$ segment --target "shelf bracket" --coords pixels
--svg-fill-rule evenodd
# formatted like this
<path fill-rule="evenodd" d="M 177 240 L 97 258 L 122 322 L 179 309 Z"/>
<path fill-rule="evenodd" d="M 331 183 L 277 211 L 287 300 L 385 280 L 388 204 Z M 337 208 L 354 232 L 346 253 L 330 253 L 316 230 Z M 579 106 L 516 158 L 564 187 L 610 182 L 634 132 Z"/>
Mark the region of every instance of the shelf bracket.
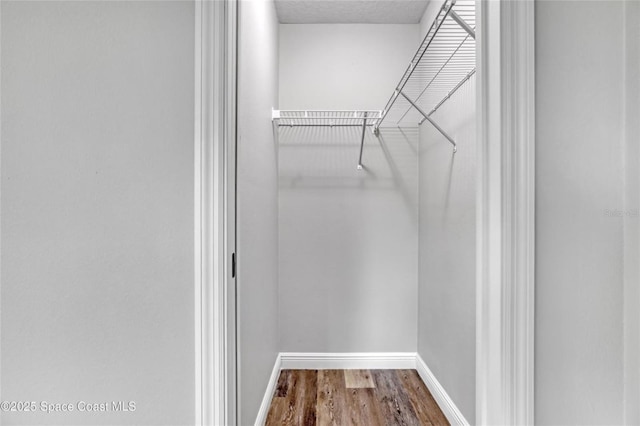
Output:
<path fill-rule="evenodd" d="M 450 10 L 449 15 L 457 24 L 461 27 L 475 40 L 476 38 L 474 29 L 469 26 L 466 21 L 457 14 L 454 10 Z"/>
<path fill-rule="evenodd" d="M 457 146 L 454 140 L 436 123 L 416 104 L 403 92 L 401 90 L 399 93 L 428 121 L 450 142 L 453 146 L 453 153 L 457 152 Z"/>
<path fill-rule="evenodd" d="M 367 112 L 364 112 L 364 116 L 363 121 L 362 128 L 361 143 L 359 157 L 357 168 L 358 170 L 362 170 L 363 169 L 362 162 L 363 149 L 365 137 L 366 128 L 367 124 Z"/>

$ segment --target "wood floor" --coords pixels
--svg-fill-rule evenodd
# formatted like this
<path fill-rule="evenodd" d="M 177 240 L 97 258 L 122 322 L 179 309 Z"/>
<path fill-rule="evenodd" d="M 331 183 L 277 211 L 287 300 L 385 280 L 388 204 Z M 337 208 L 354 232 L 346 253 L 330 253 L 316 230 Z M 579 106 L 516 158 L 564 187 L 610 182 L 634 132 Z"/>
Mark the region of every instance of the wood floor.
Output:
<path fill-rule="evenodd" d="M 265 426 L 293 425 L 297 426 L 330 425 L 342 426 L 449 425 L 447 420 L 415 370 L 282 370 L 271 403 Z"/>

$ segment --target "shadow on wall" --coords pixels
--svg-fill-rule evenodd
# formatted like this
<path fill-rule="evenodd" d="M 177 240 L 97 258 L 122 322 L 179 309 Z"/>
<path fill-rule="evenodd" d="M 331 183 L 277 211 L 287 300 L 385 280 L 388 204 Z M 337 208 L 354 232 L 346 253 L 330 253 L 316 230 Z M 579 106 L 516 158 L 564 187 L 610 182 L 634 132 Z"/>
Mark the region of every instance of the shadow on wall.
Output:
<path fill-rule="evenodd" d="M 452 194 L 457 194 L 462 190 L 464 194 L 475 191 L 475 166 L 474 168 L 475 148 L 467 141 L 474 141 L 475 129 L 475 119 L 472 112 L 460 113 L 456 116 L 459 121 L 444 121 L 447 126 L 447 131 L 457 139 L 458 150 L 455 154 L 450 144 L 435 128 L 428 123 L 423 123 L 421 127 L 420 153 L 422 173 L 429 178 L 430 183 L 424 187 L 423 195 L 428 204 L 428 212 L 437 212 L 440 216 L 439 221 L 443 225 L 452 220 L 457 220 L 457 212 L 449 209 L 452 202 Z"/>
<path fill-rule="evenodd" d="M 362 171 L 357 169 L 362 131 L 360 127 L 289 127 L 283 126 L 277 129 L 279 142 L 279 189 L 296 190 L 313 189 L 385 191 L 396 191 L 400 193 L 409 210 L 413 213 L 417 212 L 418 150 L 418 127 L 395 127 L 381 128 L 378 138 L 373 134 L 370 127 L 366 129 L 362 163 L 363 167 Z"/>
<path fill-rule="evenodd" d="M 417 277 L 418 223 L 417 188 L 418 178 L 418 128 L 383 128 L 379 139 L 367 129 L 362 161 L 364 170 L 357 169 L 362 129 L 357 127 L 283 127 L 279 128 L 279 305 L 281 350 L 295 352 L 374 352 L 415 351 L 417 335 Z"/>

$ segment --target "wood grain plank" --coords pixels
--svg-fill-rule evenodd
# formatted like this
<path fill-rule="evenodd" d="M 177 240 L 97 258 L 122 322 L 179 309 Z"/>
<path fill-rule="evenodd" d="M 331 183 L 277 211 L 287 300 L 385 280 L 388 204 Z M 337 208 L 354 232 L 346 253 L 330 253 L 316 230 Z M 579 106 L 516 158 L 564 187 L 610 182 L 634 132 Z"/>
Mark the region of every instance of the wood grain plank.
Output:
<path fill-rule="evenodd" d="M 403 388 L 407 394 L 417 416 L 421 424 L 428 424 L 436 426 L 449 426 L 449 423 L 440 408 L 424 383 L 421 379 L 416 370 L 396 370 L 396 374 L 400 380 Z"/>
<path fill-rule="evenodd" d="M 342 426 L 347 424 L 346 392 L 344 386 L 344 370 L 318 370 L 317 389 L 317 404 L 316 408 L 317 414 L 317 424 L 320 426 L 332 425 L 333 426 Z"/>
<path fill-rule="evenodd" d="M 369 370 L 344 370 L 345 383 L 346 389 L 359 388 L 375 388 L 375 384 L 372 376 Z"/>
<path fill-rule="evenodd" d="M 291 418 L 292 415 L 289 411 L 290 407 L 289 402 L 286 397 L 280 397 L 274 396 L 271 402 L 265 425 L 278 425 L 283 424 L 283 419 Z"/>
<path fill-rule="evenodd" d="M 293 392 L 294 421 L 291 425 L 302 426 L 315 426 L 316 422 L 317 379 L 317 370 L 298 370 L 294 373 L 297 379 L 294 383 L 295 389 Z"/>
<path fill-rule="evenodd" d="M 273 399 L 276 405 L 273 415 L 269 413 L 266 426 L 315 426 L 316 422 L 317 374 L 317 370 L 292 370 L 287 377 L 288 387 L 286 393 L 286 397 L 276 397 Z"/>
<path fill-rule="evenodd" d="M 286 397 L 288 392 L 292 371 L 290 370 L 282 370 L 280 373 L 276 388 L 274 395 L 276 397 Z"/>
<path fill-rule="evenodd" d="M 346 389 L 346 396 L 348 411 L 346 426 L 384 426 L 394 424 L 385 419 L 384 414 L 381 410 L 375 394 L 376 389 L 372 388 L 363 388 L 361 389 Z"/>
<path fill-rule="evenodd" d="M 393 424 L 407 426 L 416 426 L 421 425 L 419 421 L 407 394 L 403 389 L 400 381 L 396 375 L 394 370 L 371 370 L 376 384 L 376 397 L 383 415 L 389 424 Z"/>
<path fill-rule="evenodd" d="M 432 426 L 444 426 L 449 424 L 441 410 L 415 370 L 363 370 L 359 372 L 351 370 L 283 370 L 278 379 L 267 417 L 266 426 L 369 426 L 413 425 Z M 371 386 L 366 379 L 367 372 L 375 387 L 346 388 L 348 386 Z M 347 373 L 352 373 L 352 378 L 348 381 L 346 377 Z"/>

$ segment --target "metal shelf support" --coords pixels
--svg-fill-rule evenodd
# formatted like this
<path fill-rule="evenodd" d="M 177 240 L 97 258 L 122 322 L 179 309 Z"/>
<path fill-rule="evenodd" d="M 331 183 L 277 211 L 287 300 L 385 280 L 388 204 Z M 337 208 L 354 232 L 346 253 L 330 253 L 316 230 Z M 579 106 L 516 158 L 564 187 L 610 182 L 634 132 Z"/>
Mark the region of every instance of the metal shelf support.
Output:
<path fill-rule="evenodd" d="M 399 127 L 405 119 L 415 120 L 421 123 L 426 120 L 474 73 L 475 63 L 475 2 L 471 0 L 445 0 L 439 10 L 417 51 L 384 108 L 382 115 L 374 127 L 374 132 L 377 133 L 385 120 L 389 120 Z M 453 140 L 434 123 L 429 119 L 453 145 Z M 423 106 L 429 113 L 425 114 L 417 104 Z M 410 102 L 408 106 L 403 100 L 398 102 L 399 97 Z"/>
<path fill-rule="evenodd" d="M 426 35 L 418 49 L 415 53 L 409 65 L 397 86 L 396 89 L 391 97 L 387 102 L 380 118 L 375 125 L 374 132 L 377 136 L 381 124 L 385 119 L 390 110 L 393 106 L 397 98 L 398 92 L 403 90 L 405 86 L 413 74 L 429 47 L 435 35 L 444 23 L 446 18 L 455 4 L 455 0 L 447 0 L 442 5 L 438 15 L 432 23 Z"/>
<path fill-rule="evenodd" d="M 416 104 L 403 92 L 401 90 L 399 93 L 428 121 L 450 142 L 453 146 L 453 153 L 457 152 L 457 146 L 454 140 L 434 121 Z"/>
<path fill-rule="evenodd" d="M 362 131 L 361 140 L 359 158 L 357 166 L 358 171 L 363 169 L 362 163 L 362 159 L 364 143 L 367 124 L 367 112 L 364 112 L 362 128 Z"/>
<path fill-rule="evenodd" d="M 466 21 L 462 18 L 453 10 L 449 11 L 449 16 L 462 28 L 475 40 L 476 39 L 475 30 L 468 25 Z"/>

